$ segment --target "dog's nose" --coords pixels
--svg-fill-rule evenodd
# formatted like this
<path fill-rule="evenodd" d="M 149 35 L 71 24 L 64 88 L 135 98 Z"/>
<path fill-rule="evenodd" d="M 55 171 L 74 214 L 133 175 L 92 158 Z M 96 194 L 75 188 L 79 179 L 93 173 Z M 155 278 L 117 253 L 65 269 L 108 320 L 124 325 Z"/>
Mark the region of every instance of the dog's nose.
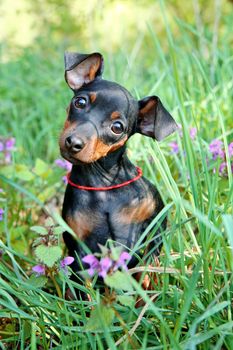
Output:
<path fill-rule="evenodd" d="M 78 137 L 74 135 L 70 135 L 72 136 L 67 137 L 65 141 L 65 144 L 67 148 L 71 151 L 76 153 L 81 151 L 83 148 L 85 144 L 84 144 L 83 140 Z"/>

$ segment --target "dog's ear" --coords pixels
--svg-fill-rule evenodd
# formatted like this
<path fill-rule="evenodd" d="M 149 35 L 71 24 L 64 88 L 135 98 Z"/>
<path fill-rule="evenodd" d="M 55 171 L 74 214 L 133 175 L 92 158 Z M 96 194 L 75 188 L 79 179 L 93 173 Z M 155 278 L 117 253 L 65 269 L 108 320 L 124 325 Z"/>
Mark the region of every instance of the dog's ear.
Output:
<path fill-rule="evenodd" d="M 98 77 L 102 76 L 103 68 L 103 58 L 100 53 L 84 54 L 75 53 L 71 52 L 65 52 L 65 79 L 67 83 L 72 90 L 77 90 L 85 84 L 89 83 Z"/>
<path fill-rule="evenodd" d="M 159 141 L 163 139 L 167 136 L 174 132 L 178 127 L 178 126 L 173 118 L 166 109 L 165 109 L 160 100 L 157 96 L 149 96 L 139 101 L 139 111 L 136 131 L 142 134 L 153 138 Z"/>

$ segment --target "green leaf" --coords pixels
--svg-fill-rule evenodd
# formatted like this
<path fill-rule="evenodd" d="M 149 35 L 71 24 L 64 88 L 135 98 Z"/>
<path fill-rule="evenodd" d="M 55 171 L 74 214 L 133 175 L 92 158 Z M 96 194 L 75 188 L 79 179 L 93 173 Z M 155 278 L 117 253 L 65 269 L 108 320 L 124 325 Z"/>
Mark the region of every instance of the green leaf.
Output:
<path fill-rule="evenodd" d="M 107 256 L 109 251 L 109 249 L 107 247 L 100 244 L 98 244 L 99 247 L 101 252 L 100 256 L 103 255 L 103 256 Z"/>
<path fill-rule="evenodd" d="M 56 261 L 57 261 L 61 258 L 62 254 L 62 249 L 58 246 L 53 246 L 49 247 L 44 245 L 40 245 L 35 249 L 35 253 L 38 259 L 43 262 L 43 263 L 49 267 L 52 267 Z"/>
<path fill-rule="evenodd" d="M 22 165 L 20 164 L 15 166 L 15 174 L 17 178 L 25 181 L 30 181 L 34 179 L 34 175 L 28 168 L 26 165 Z"/>
<path fill-rule="evenodd" d="M 46 227 L 49 227 L 54 226 L 54 222 L 52 218 L 51 217 L 47 217 L 49 218 L 46 218 L 45 223 L 44 223 Z"/>
<path fill-rule="evenodd" d="M 90 280 L 90 276 L 88 272 L 88 270 L 81 270 L 80 272 L 79 270 L 79 274 L 83 279 L 87 280 Z"/>
<path fill-rule="evenodd" d="M 134 298 L 132 296 L 124 295 L 119 295 L 118 297 L 117 295 L 117 299 L 122 305 L 126 306 L 131 307 L 134 305 Z"/>
<path fill-rule="evenodd" d="M 35 247 L 41 244 L 42 242 L 42 238 L 40 237 L 33 240 L 33 247 Z"/>
<path fill-rule="evenodd" d="M 222 216 L 224 225 L 225 227 L 225 229 L 229 243 L 231 250 L 233 256 L 233 237 L 232 233 L 233 223 L 233 216 L 229 214 L 226 214 Z"/>
<path fill-rule="evenodd" d="M 24 338 L 26 339 L 30 338 L 31 334 L 31 326 L 30 322 L 26 321 L 23 322 L 23 326 Z"/>
<path fill-rule="evenodd" d="M 47 178 L 50 174 L 52 171 L 49 166 L 48 164 L 47 164 L 42 160 L 38 158 L 36 160 L 35 166 L 33 170 L 35 174 L 43 178 Z"/>
<path fill-rule="evenodd" d="M 119 271 L 117 271 L 111 275 L 107 275 L 104 280 L 104 281 L 108 286 L 112 288 L 117 289 L 128 291 L 133 291 L 133 288 L 131 284 L 129 276 L 127 273 Z"/>
<path fill-rule="evenodd" d="M 102 306 L 100 312 L 101 310 L 101 318 L 104 324 L 108 326 L 110 326 L 111 325 L 115 315 L 113 309 L 110 307 L 106 306 Z"/>
<path fill-rule="evenodd" d="M 20 239 L 22 240 L 16 240 L 12 241 L 11 246 L 12 244 L 12 248 L 13 248 L 19 253 L 25 254 L 28 248 L 28 243 L 24 240 Z"/>
<path fill-rule="evenodd" d="M 49 199 L 55 195 L 56 194 L 56 190 L 54 186 L 49 186 L 51 187 L 46 187 L 38 196 L 39 200 L 41 200 L 43 202 L 47 201 Z"/>
<path fill-rule="evenodd" d="M 23 236 L 24 238 L 27 231 L 28 231 L 28 227 L 25 225 L 21 225 L 23 226 L 11 227 L 10 232 L 12 241 L 13 240 L 17 240 L 22 239 Z"/>
<path fill-rule="evenodd" d="M 0 169 L 0 174 L 4 175 L 6 177 L 10 178 L 15 175 L 15 166 L 11 165 L 7 165 L 9 166 L 1 166 Z"/>
<path fill-rule="evenodd" d="M 104 305 L 98 305 L 91 313 L 90 318 L 87 323 L 86 328 L 87 331 L 92 331 L 103 330 L 104 327 L 109 326 L 111 325 L 114 318 L 114 313 L 113 309 Z"/>
<path fill-rule="evenodd" d="M 121 246 L 115 247 L 112 246 L 111 249 L 111 255 L 112 259 L 116 261 L 118 260 L 123 249 Z"/>
<path fill-rule="evenodd" d="M 31 230 L 41 235 L 46 235 L 48 234 L 47 229 L 41 226 L 33 226 L 32 225 Z"/>
<path fill-rule="evenodd" d="M 31 275 L 28 281 L 28 283 L 29 283 L 35 287 L 40 288 L 44 287 L 46 284 L 48 280 L 48 278 L 44 276 L 35 276 L 35 274 Z"/>
<path fill-rule="evenodd" d="M 56 226 L 53 230 L 53 232 L 55 235 L 59 235 L 62 234 L 65 230 L 63 227 L 59 226 L 57 228 Z"/>

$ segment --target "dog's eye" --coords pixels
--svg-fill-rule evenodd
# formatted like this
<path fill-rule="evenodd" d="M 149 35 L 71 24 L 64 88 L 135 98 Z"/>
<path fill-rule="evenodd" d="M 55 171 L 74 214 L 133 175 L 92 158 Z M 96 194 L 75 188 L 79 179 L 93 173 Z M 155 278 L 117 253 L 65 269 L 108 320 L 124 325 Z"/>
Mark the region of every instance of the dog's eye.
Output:
<path fill-rule="evenodd" d="M 84 109 L 86 107 L 87 103 L 86 99 L 83 97 L 78 97 L 74 102 L 75 107 L 77 108 Z"/>
<path fill-rule="evenodd" d="M 124 128 L 123 124 L 121 122 L 117 121 L 113 123 L 111 127 L 112 132 L 119 135 L 120 134 L 123 132 Z"/>

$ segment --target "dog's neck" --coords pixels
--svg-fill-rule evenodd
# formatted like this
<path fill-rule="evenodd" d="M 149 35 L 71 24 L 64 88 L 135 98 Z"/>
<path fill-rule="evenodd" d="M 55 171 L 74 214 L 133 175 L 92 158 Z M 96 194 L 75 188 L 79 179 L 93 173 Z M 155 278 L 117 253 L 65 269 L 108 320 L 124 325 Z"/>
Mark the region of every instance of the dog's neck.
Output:
<path fill-rule="evenodd" d="M 71 173 L 71 180 L 77 184 L 82 186 L 99 187 L 116 185 L 129 180 L 137 175 L 137 170 L 135 166 L 131 163 L 127 156 L 125 151 L 125 147 L 118 150 L 95 162 L 87 164 L 81 163 L 77 165 L 73 165 Z"/>

